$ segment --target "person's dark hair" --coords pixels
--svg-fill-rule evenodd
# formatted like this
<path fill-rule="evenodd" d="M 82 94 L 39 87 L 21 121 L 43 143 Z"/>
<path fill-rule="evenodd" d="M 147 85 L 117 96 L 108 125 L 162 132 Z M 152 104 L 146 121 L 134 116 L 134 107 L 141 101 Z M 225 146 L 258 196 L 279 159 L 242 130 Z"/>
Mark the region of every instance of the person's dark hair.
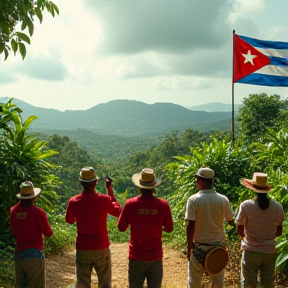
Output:
<path fill-rule="evenodd" d="M 94 189 L 95 185 L 96 187 L 97 181 L 98 180 L 95 180 L 91 182 L 86 182 L 80 181 L 80 183 L 82 186 L 84 190 Z"/>
<path fill-rule="evenodd" d="M 208 186 L 210 184 L 212 186 L 214 182 L 214 179 L 209 179 L 197 176 L 195 177 L 202 180 L 200 181 L 204 181 Z"/>
<path fill-rule="evenodd" d="M 156 189 L 152 188 L 154 189 L 145 189 L 137 187 L 138 194 L 139 193 L 143 195 L 141 196 L 148 196 L 152 195 L 155 196 L 156 194 Z"/>
<path fill-rule="evenodd" d="M 265 210 L 269 208 L 270 201 L 266 193 L 257 193 L 256 200 L 256 201 L 258 204 L 261 210 Z"/>
<path fill-rule="evenodd" d="M 29 206 L 35 203 L 33 202 L 36 202 L 36 198 L 38 197 L 33 197 L 35 198 L 25 199 L 20 199 L 21 203 L 21 206 Z"/>

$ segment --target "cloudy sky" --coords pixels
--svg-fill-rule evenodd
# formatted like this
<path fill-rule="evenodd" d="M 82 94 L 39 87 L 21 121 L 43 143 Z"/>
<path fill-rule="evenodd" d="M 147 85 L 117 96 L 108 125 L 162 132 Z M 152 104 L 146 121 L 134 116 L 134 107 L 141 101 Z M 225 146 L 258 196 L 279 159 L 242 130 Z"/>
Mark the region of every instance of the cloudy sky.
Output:
<path fill-rule="evenodd" d="M 132 0 L 52 0 L 60 8 L 60 14 L 54 18 L 45 12 L 42 25 L 35 19 L 35 32 L 27 49 L 27 55 L 24 61 L 18 56 L 11 54 L 7 60 L 3 62 L 3 54 L 0 59 L 0 97 L 6 96 L 20 99 L 35 106 L 65 110 L 82 110 L 117 99 L 137 100 L 150 104 L 158 102 L 169 102 L 188 107 L 214 102 L 231 103 L 232 93 L 232 34 L 234 28 L 237 34 L 264 40 L 288 42 L 288 0 Z M 235 103 L 241 103 L 243 98 L 255 93 L 279 94 L 284 99 L 288 98 L 288 88 L 258 86 L 235 83 L 234 90 Z"/>

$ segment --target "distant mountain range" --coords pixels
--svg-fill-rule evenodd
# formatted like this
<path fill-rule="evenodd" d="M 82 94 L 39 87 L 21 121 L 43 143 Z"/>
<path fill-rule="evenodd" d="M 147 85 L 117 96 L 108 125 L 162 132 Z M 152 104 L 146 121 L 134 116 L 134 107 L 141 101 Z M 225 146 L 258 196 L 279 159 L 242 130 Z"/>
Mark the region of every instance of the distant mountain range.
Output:
<path fill-rule="evenodd" d="M 186 107 L 189 109 L 194 111 L 198 111 L 215 112 L 232 112 L 232 104 L 227 104 L 219 102 L 212 102 L 214 103 L 209 103 L 195 106 L 191 107 Z M 236 114 L 239 110 L 243 105 L 244 104 L 235 104 L 234 102 L 234 110 Z"/>
<path fill-rule="evenodd" d="M 117 100 L 102 104 L 97 105 L 87 110 L 68 110 L 63 112 L 55 109 L 49 109 L 36 107 L 18 99 L 14 99 L 13 103 L 17 104 L 23 111 L 22 116 L 23 120 L 32 115 L 36 115 L 39 120 L 35 120 L 31 126 L 33 130 L 72 130 L 83 129 L 99 133 L 127 136 L 157 136 L 166 134 L 176 130 L 182 131 L 189 128 L 205 132 L 216 130 L 230 129 L 231 125 L 231 112 L 223 111 L 218 113 L 217 109 L 226 109 L 229 104 L 215 103 L 186 108 L 172 103 L 163 103 L 147 104 L 142 102 L 131 100 Z M 0 97 L 0 102 L 4 103 L 8 101 L 8 97 Z M 206 113 L 206 109 L 211 110 L 213 106 L 216 110 Z"/>

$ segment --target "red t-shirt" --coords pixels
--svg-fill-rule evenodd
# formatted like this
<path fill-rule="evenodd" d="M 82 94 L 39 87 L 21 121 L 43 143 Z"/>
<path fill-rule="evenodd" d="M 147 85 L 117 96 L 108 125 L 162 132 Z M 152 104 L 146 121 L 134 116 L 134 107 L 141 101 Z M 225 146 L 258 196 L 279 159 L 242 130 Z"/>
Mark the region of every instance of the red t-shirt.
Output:
<path fill-rule="evenodd" d="M 42 234 L 46 237 L 52 236 L 53 232 L 49 223 L 47 217 L 46 213 L 41 209 L 35 205 L 29 206 L 21 206 L 21 202 L 18 203 L 10 208 L 10 230 L 12 235 L 16 237 L 16 253 L 26 249 L 34 248 L 36 249 L 43 250 L 44 245 L 43 242 Z"/>
<path fill-rule="evenodd" d="M 83 250 L 102 250 L 110 246 L 107 229 L 107 214 L 117 217 L 120 215 L 121 210 L 120 205 L 116 202 L 112 202 L 111 196 L 100 194 L 94 191 L 86 191 L 69 199 L 66 214 L 66 222 L 72 224 L 76 222 L 77 228 L 76 249 Z"/>
<path fill-rule="evenodd" d="M 162 243 L 162 231 L 171 232 L 173 229 L 173 222 L 170 208 L 167 201 L 153 196 L 147 197 L 137 196 L 127 201 L 122 211 L 118 221 L 118 229 L 121 231 L 125 231 L 128 227 L 130 225 L 131 234 L 129 244 L 129 258 L 141 261 L 150 261 L 161 260 L 163 256 Z"/>

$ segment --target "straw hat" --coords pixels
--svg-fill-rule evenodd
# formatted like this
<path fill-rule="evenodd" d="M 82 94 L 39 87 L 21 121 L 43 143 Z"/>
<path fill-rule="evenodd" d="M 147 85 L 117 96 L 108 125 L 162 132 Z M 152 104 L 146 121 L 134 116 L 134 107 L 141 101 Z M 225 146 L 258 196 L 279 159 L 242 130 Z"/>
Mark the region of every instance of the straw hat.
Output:
<path fill-rule="evenodd" d="M 28 181 L 24 181 L 20 186 L 20 193 L 16 195 L 17 198 L 22 199 L 30 199 L 34 198 L 40 194 L 41 190 L 40 188 L 35 188 L 32 182 Z"/>
<path fill-rule="evenodd" d="M 268 193 L 272 188 L 272 186 L 268 184 L 267 185 L 268 174 L 263 173 L 259 172 L 254 172 L 253 177 L 252 179 L 244 179 L 244 178 L 240 180 L 240 183 L 246 187 L 258 193 Z"/>
<path fill-rule="evenodd" d="M 211 169 L 207 167 L 203 167 L 199 169 L 195 174 L 195 176 L 207 179 L 214 179 L 215 175 L 214 171 Z"/>
<path fill-rule="evenodd" d="M 79 180 L 83 182 L 91 182 L 95 180 L 99 180 L 99 177 L 97 177 L 93 167 L 85 167 L 81 169 L 80 174 Z"/>
<path fill-rule="evenodd" d="M 156 180 L 155 174 L 153 170 L 149 168 L 145 168 L 139 173 L 137 173 L 132 176 L 132 181 L 134 184 L 136 186 L 143 189 L 152 189 L 157 187 L 161 182 L 161 180 Z"/>

